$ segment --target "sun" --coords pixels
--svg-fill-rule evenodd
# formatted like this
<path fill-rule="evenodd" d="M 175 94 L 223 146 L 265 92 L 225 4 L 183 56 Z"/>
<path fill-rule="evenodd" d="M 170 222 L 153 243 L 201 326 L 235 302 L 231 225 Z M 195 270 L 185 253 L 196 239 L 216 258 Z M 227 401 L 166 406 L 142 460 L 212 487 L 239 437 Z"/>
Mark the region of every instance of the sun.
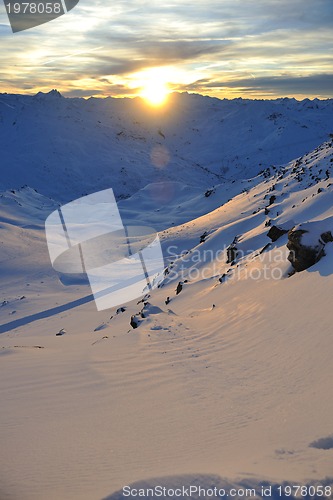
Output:
<path fill-rule="evenodd" d="M 140 72 L 133 75 L 133 87 L 135 87 L 139 90 L 138 94 L 149 104 L 154 107 L 162 106 L 166 101 L 170 91 L 168 87 L 168 83 L 170 76 L 170 69 L 165 67 L 164 68 L 158 67 L 160 68 L 152 68 Z"/>
<path fill-rule="evenodd" d="M 147 81 L 143 87 L 141 92 L 141 96 L 150 104 L 157 107 L 163 105 L 167 98 L 169 92 L 166 83 L 157 78 L 152 78 Z"/>

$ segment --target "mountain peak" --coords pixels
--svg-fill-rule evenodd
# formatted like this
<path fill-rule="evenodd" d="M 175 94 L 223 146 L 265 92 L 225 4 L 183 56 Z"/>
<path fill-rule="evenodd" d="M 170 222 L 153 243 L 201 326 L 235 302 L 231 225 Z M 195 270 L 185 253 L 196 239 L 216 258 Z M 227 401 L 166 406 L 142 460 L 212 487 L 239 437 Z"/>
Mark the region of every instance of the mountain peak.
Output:
<path fill-rule="evenodd" d="M 61 98 L 63 97 L 61 93 L 57 90 L 56 89 L 52 89 L 52 90 L 46 93 L 42 92 L 41 91 L 36 94 L 35 97 L 44 98 Z"/>

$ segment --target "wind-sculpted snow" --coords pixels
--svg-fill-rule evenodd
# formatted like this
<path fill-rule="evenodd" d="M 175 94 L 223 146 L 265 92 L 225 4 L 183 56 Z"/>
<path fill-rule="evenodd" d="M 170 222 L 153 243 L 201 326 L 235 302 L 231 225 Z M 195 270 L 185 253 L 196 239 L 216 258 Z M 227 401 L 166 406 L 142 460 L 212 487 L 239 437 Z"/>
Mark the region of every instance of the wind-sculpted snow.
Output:
<path fill-rule="evenodd" d="M 68 100 L 54 94 L 29 97 L 0 96 L 2 124 L 11 144 L 2 177 L 3 190 L 0 194 L 0 365 L 1 415 L 0 498 L 27 500 L 93 500 L 125 498 L 122 488 L 164 486 L 173 489 L 188 485 L 242 491 L 253 488 L 259 499 L 263 486 L 272 498 L 295 498 L 295 490 L 278 490 L 302 484 L 312 498 L 319 498 L 321 487 L 332 485 L 332 337 L 333 245 L 325 236 L 325 255 L 308 269 L 294 274 L 288 259 L 288 232 L 294 228 L 309 229 L 305 241 L 332 231 L 333 169 L 332 140 L 318 140 L 310 151 L 311 140 L 326 127 L 331 102 L 281 100 L 272 102 L 217 101 L 196 96 L 177 96 L 181 116 L 164 117 L 163 127 L 157 116 L 148 118 L 137 102 L 112 100 Z M 158 230 L 166 265 L 162 284 L 141 298 L 98 313 L 85 275 L 60 274 L 51 267 L 44 230 L 45 219 L 62 204 L 97 188 L 123 188 L 132 196 L 117 203 L 124 224 L 150 225 Z M 285 163 L 235 164 L 228 180 L 217 181 L 216 175 L 191 165 L 188 159 L 194 153 L 205 168 L 216 169 L 218 164 L 207 160 L 222 156 L 213 133 L 223 111 L 226 120 L 234 120 L 242 110 L 245 122 L 232 130 L 234 138 L 247 121 L 271 114 L 264 126 L 268 141 L 262 155 L 285 155 Z M 154 147 L 153 130 L 161 145 L 173 148 L 181 135 L 193 144 L 180 146 L 178 161 L 163 167 L 156 179 L 148 164 L 148 147 Z M 306 118 L 309 129 L 299 127 L 308 142 L 294 158 L 284 149 L 273 150 L 273 142 L 280 145 L 279 122 L 288 111 L 285 128 L 294 134 L 299 115 Z M 102 160 L 104 144 L 122 146 L 128 172 L 114 170 L 118 156 L 108 158 L 109 172 Z M 206 125 L 198 132 L 182 127 L 201 113 Z M 250 158 L 256 146 L 247 137 L 232 143 L 248 149 Z M 130 127 L 135 139 L 126 136 L 135 108 L 143 121 Z M 43 151 L 40 157 L 33 138 L 38 126 Z M 91 151 L 86 137 L 96 128 Z M 137 161 L 146 158 L 145 168 L 138 174 Z M 78 166 L 89 154 L 95 163 Z M 30 174 L 31 187 L 22 185 L 24 176 Z M 49 171 L 40 168 L 48 153 Z M 30 127 L 33 112 L 40 118 Z M 59 143 L 67 153 L 61 159 Z M 15 132 L 20 139 L 14 152 Z M 115 138 L 109 131 L 124 132 Z M 276 131 L 274 142 L 268 127 Z"/>

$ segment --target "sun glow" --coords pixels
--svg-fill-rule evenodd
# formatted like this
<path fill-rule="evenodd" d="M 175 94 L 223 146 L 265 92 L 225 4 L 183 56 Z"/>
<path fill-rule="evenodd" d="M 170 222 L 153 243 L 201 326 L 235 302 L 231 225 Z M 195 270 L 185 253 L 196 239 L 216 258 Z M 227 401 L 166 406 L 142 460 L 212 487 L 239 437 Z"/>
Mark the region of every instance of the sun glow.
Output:
<path fill-rule="evenodd" d="M 150 104 L 154 106 L 161 106 L 166 100 L 169 92 L 166 83 L 165 83 L 157 78 L 153 79 L 145 84 L 141 92 L 141 96 Z"/>
<path fill-rule="evenodd" d="M 134 85 L 140 89 L 138 94 L 152 106 L 157 107 L 165 104 L 169 93 L 168 82 L 171 75 L 170 68 L 163 67 L 165 68 L 154 68 L 135 74 L 133 80 Z"/>

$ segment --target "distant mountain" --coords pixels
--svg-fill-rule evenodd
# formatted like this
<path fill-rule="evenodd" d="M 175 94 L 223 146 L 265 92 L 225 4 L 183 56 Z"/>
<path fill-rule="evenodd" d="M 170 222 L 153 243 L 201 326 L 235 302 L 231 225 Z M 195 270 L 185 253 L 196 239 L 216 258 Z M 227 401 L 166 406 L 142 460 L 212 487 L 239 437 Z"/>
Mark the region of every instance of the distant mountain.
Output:
<path fill-rule="evenodd" d="M 40 92 L 35 96 L 0 94 L 0 129 L 1 169 L 0 188 L 5 189 L 29 185 L 45 195 L 64 201 L 111 186 L 118 197 L 128 197 L 150 182 L 176 181 L 195 187 L 207 188 L 225 181 L 255 176 L 261 170 L 272 165 L 281 165 L 311 150 L 328 138 L 333 131 L 333 101 L 281 99 L 271 101 L 233 100 L 222 100 L 191 94 L 172 94 L 165 108 L 151 109 L 140 99 L 98 99 L 64 98 L 55 89 L 46 94 Z"/>

